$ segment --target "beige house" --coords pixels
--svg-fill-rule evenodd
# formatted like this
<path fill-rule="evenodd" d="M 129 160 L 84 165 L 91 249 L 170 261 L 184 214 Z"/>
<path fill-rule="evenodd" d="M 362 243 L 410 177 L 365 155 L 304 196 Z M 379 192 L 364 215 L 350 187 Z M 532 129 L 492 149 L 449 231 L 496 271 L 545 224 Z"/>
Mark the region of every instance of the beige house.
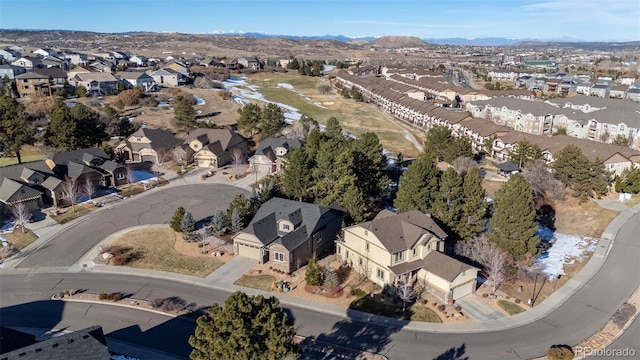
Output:
<path fill-rule="evenodd" d="M 397 214 L 384 209 L 371 221 L 345 228 L 343 238 L 337 242 L 337 252 L 339 259 L 357 271 L 367 276 L 371 281 L 384 288 L 391 287 L 404 280 L 415 281 L 424 286 L 428 292 L 444 301 L 456 300 L 475 292 L 478 269 L 450 257 L 444 254 L 444 240 L 448 235 L 428 216 L 416 210 Z"/>
<path fill-rule="evenodd" d="M 125 141 L 118 145 L 115 149 L 116 154 L 124 161 L 134 163 L 147 162 L 156 163 L 165 161 L 171 151 L 179 142 L 172 133 L 165 130 L 159 129 L 141 128 L 129 136 Z"/>
<path fill-rule="evenodd" d="M 289 152 L 294 149 L 302 146 L 302 142 L 296 139 L 276 138 L 264 138 L 260 143 L 256 150 L 255 154 L 248 160 L 252 169 L 257 169 L 260 171 L 265 171 L 271 174 L 281 175 L 283 167 L 286 162 L 286 157 Z"/>
<path fill-rule="evenodd" d="M 247 145 L 247 140 L 243 137 L 230 129 L 196 129 L 189 134 L 183 143 L 187 145 L 194 151 L 193 157 L 197 166 L 203 168 L 218 168 L 235 162 L 246 163 Z"/>

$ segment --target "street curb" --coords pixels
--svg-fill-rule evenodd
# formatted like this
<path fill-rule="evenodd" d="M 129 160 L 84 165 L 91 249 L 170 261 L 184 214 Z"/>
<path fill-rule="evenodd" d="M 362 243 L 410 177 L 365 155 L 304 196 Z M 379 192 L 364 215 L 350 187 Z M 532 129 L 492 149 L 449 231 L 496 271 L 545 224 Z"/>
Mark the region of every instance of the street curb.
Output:
<path fill-rule="evenodd" d="M 132 305 L 123 304 L 115 302 L 111 302 L 91 300 L 81 299 L 65 298 L 60 299 L 52 300 L 50 301 L 59 301 L 72 302 L 87 303 L 105 305 L 123 307 L 139 310 L 145 311 L 173 318 L 177 318 L 180 316 L 160 311 Z M 136 300 L 135 298 L 130 300 Z"/>

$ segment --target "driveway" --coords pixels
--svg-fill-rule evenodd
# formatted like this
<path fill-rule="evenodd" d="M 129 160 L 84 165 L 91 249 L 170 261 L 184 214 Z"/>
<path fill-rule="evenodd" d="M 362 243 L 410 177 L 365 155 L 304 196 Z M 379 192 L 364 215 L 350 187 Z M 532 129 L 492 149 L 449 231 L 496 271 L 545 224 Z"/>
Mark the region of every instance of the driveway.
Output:
<path fill-rule="evenodd" d="M 461 299 L 456 300 L 456 304 L 462 307 L 462 312 L 472 317 L 478 321 L 483 322 L 483 321 L 496 320 L 506 317 L 506 315 L 500 311 L 494 308 L 475 295 L 471 294 Z"/>
<path fill-rule="evenodd" d="M 257 260 L 246 257 L 240 256 L 235 256 L 235 257 L 206 277 L 206 279 L 217 282 L 227 284 L 232 284 L 243 275 L 254 265 L 257 263 Z"/>

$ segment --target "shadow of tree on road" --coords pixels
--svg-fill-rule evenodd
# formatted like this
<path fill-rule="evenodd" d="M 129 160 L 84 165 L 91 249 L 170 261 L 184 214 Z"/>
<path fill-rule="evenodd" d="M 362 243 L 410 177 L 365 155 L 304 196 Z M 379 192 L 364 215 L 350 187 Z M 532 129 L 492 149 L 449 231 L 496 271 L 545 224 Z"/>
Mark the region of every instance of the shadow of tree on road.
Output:
<path fill-rule="evenodd" d="M 457 347 L 452 347 L 433 359 L 434 360 L 468 360 L 469 358 L 470 357 L 464 356 L 466 352 L 466 346 L 467 345 L 463 344 L 461 346 Z"/>

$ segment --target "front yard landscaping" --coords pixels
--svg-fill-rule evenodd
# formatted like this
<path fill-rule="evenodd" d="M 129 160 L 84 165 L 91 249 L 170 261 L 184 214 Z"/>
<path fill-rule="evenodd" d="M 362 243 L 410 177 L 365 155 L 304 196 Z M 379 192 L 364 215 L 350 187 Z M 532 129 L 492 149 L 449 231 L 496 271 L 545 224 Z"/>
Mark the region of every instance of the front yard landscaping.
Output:
<path fill-rule="evenodd" d="M 442 323 L 442 320 L 438 314 L 428 307 L 416 304 L 413 304 L 407 307 L 403 312 L 402 301 L 398 301 L 398 304 L 394 305 L 387 304 L 374 296 L 365 296 L 352 302 L 349 306 L 350 309 L 403 320 L 428 322 L 437 323 Z"/>
<path fill-rule="evenodd" d="M 51 218 L 60 224 L 64 224 L 75 219 L 80 217 L 90 212 L 97 208 L 93 204 L 89 203 L 84 204 L 78 204 L 74 206 L 75 210 L 74 212 L 71 207 L 67 207 L 64 212 L 54 216 Z"/>
<path fill-rule="evenodd" d="M 276 281 L 276 278 L 270 275 L 244 275 L 236 281 L 235 284 L 241 286 L 249 287 L 257 289 L 264 291 L 273 291 L 273 285 Z"/>
<path fill-rule="evenodd" d="M 5 239 L 17 249 L 21 250 L 32 243 L 38 239 L 38 235 L 27 229 L 23 234 L 22 229 L 15 228 L 12 233 L 5 233 L 1 235 Z"/>
<path fill-rule="evenodd" d="M 126 261 L 126 266 L 138 268 L 172 272 L 201 277 L 205 277 L 225 263 L 225 257 L 214 257 L 209 253 L 202 254 L 197 243 L 185 243 L 177 233 L 167 228 L 152 228 L 132 231 L 113 241 L 104 251 L 108 251 L 110 247 L 118 247 L 128 249 L 128 253 L 133 255 Z"/>

